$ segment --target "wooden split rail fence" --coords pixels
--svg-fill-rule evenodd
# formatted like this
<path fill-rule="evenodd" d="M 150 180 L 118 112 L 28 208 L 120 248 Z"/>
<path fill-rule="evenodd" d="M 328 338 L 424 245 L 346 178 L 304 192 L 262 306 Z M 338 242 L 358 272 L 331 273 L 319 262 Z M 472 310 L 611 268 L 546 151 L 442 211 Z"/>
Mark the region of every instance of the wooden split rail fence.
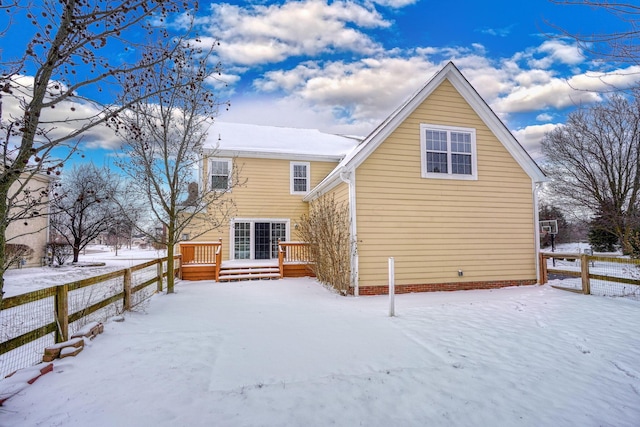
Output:
<path fill-rule="evenodd" d="M 611 296 L 630 296 L 640 298 L 640 260 L 620 257 L 569 253 L 540 253 L 540 279 L 542 283 L 548 283 L 551 278 L 564 279 L 552 286 L 560 289 L 587 294 L 595 294 Z"/>
<path fill-rule="evenodd" d="M 74 282 L 43 289 L 3 299 L 0 314 L 0 379 L 19 369 L 36 364 L 42 357 L 44 348 L 51 344 L 68 341 L 70 329 L 79 329 L 85 324 L 95 320 L 105 320 L 108 316 L 122 313 L 130 310 L 147 299 L 155 293 L 163 291 L 164 278 L 167 274 L 165 257 L 128 268 Z M 174 258 L 176 275 L 181 270 L 180 255 Z"/>

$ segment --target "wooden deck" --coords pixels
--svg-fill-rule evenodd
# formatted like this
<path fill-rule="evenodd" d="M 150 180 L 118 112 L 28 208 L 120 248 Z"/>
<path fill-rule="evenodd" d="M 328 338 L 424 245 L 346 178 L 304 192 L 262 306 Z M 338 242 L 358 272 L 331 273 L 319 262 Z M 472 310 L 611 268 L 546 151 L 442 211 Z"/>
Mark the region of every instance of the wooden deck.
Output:
<path fill-rule="evenodd" d="M 178 249 L 182 255 L 183 262 L 181 270 L 183 280 L 200 280 L 231 281 L 266 279 L 278 279 L 286 277 L 299 277 L 314 276 L 311 262 L 308 258 L 308 244 L 299 242 L 279 242 L 279 258 L 268 260 L 229 260 L 221 261 L 222 241 L 217 242 L 181 242 Z"/>

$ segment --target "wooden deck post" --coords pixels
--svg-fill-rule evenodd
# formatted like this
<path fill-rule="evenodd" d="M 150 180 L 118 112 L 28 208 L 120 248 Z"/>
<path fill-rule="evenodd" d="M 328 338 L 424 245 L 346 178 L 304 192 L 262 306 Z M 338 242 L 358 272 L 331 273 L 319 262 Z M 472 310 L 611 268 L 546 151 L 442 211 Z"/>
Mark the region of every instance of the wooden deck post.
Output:
<path fill-rule="evenodd" d="M 585 295 L 589 295 L 590 293 L 589 267 L 589 255 L 585 254 L 581 254 L 581 272 L 582 290 Z"/>
<path fill-rule="evenodd" d="M 123 308 L 126 312 L 131 310 L 131 289 L 132 273 L 130 267 L 124 270 L 123 283 L 124 296 L 123 303 Z"/>
<path fill-rule="evenodd" d="M 220 274 L 222 259 L 222 238 L 219 238 L 219 245 L 217 249 L 216 247 L 215 258 L 215 281 L 219 283 L 219 278 Z"/>
<path fill-rule="evenodd" d="M 281 280 L 284 276 L 284 250 L 282 246 L 281 245 L 281 239 L 279 239 L 278 242 L 278 263 L 280 275 Z"/>
<path fill-rule="evenodd" d="M 55 339 L 57 344 L 68 340 L 69 336 L 68 332 L 69 328 L 68 317 L 68 284 L 64 284 L 56 287 L 55 304 L 57 326 Z"/>

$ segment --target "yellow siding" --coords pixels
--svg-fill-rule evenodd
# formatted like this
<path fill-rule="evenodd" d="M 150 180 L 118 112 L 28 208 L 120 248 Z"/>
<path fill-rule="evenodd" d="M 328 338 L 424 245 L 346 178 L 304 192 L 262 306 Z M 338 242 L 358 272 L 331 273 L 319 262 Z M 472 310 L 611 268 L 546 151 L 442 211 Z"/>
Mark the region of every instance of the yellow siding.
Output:
<path fill-rule="evenodd" d="M 333 194 L 334 200 L 337 204 L 341 204 L 348 205 L 349 201 L 349 189 L 347 184 L 343 182 L 334 187 L 331 191 L 327 192 L 327 196 Z"/>
<path fill-rule="evenodd" d="M 387 285 L 387 258 L 395 257 L 396 285 L 535 279 L 534 219 L 531 180 L 477 115 L 446 79 L 378 148 L 357 168 L 356 191 L 360 286 Z M 476 128 L 478 181 L 428 179 L 421 178 L 420 123 Z M 458 269 L 464 270 L 464 277 L 458 277 Z"/>
<path fill-rule="evenodd" d="M 291 228 L 291 240 L 298 240 L 294 226 L 299 220 L 302 215 L 308 212 L 308 204 L 302 200 L 304 195 L 298 194 L 290 195 L 290 161 L 277 159 L 240 158 L 233 158 L 233 167 L 238 169 L 241 186 L 235 187 L 225 196 L 232 200 L 235 205 L 234 218 L 290 219 Z M 229 259 L 230 226 L 228 221 L 219 229 L 205 234 L 193 240 L 204 241 L 213 241 L 221 237 L 223 241 L 223 259 Z M 338 163 L 332 162 L 311 161 L 310 165 L 311 179 L 311 188 L 318 184 Z"/>

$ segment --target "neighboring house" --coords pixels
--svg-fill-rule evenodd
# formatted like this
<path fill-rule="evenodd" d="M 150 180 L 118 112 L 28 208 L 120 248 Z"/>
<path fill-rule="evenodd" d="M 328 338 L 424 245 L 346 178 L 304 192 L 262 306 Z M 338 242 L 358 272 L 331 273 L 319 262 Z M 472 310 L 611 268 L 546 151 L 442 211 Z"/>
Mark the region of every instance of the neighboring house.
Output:
<path fill-rule="evenodd" d="M 227 228 L 214 233 L 225 241 L 223 259 L 274 258 L 278 238 L 295 239 L 295 222 L 318 197 L 328 194 L 349 205 L 353 246 L 351 261 L 351 291 L 356 294 L 380 294 L 388 291 L 388 257 L 394 257 L 396 292 L 489 288 L 537 283 L 538 252 L 537 190 L 547 177 L 454 65 L 450 62 L 420 90 L 404 103 L 360 143 L 348 138 L 327 135 L 325 145 L 305 135 L 314 131 L 298 130 L 299 138 L 291 139 L 290 130 L 246 125 L 217 124 L 223 131 L 210 134 L 210 140 L 220 140 L 220 149 L 202 165 L 211 176 L 214 188 L 224 188 L 231 168 L 241 167 L 241 177 L 247 180 L 245 187 L 233 188 L 230 194 L 237 207 L 237 213 Z M 268 151 L 274 142 L 281 142 L 281 149 Z M 321 153 L 312 151 L 311 147 L 327 150 Z M 216 240 L 211 233 L 203 240 Z"/>
<path fill-rule="evenodd" d="M 31 177 L 25 186 L 36 198 L 43 197 L 40 201 L 39 206 L 26 213 L 22 219 L 10 222 L 6 230 L 5 236 L 8 247 L 15 244 L 22 245 L 26 245 L 33 250 L 33 256 L 13 263 L 9 268 L 26 267 L 32 267 L 41 266 L 46 255 L 46 247 L 49 236 L 49 220 L 48 189 L 50 181 L 48 175 L 36 174 Z M 15 193 L 20 184 L 17 182 L 11 186 L 10 191 Z M 11 217 L 12 211 L 9 212 Z"/>

